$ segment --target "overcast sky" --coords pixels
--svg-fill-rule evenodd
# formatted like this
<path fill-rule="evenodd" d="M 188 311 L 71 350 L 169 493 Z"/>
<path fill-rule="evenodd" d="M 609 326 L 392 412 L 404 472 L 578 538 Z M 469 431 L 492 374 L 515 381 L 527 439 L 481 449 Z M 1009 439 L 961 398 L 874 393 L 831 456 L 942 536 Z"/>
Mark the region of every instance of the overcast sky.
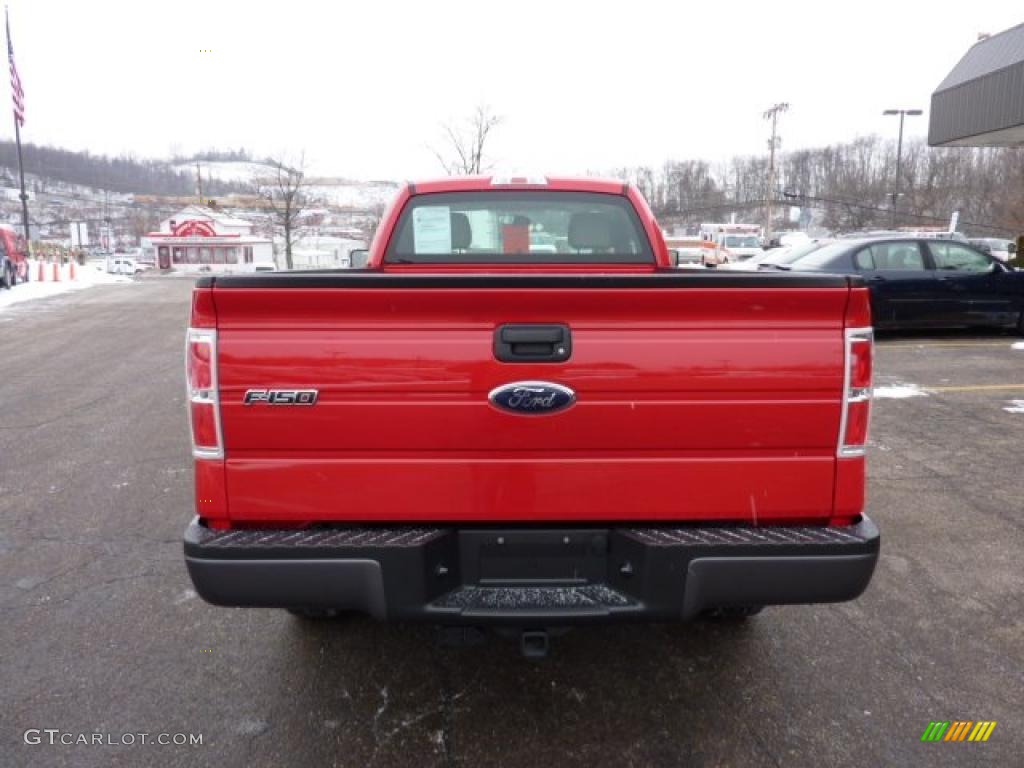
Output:
<path fill-rule="evenodd" d="M 931 92 L 982 32 L 996 33 L 1024 20 L 1024 7 L 1008 0 L 795 2 L 728 2 L 521 0 L 500 3 L 439 0 L 338 2 L 190 2 L 9 0 L 16 58 L 27 97 L 23 140 L 107 153 L 159 156 L 211 147 L 247 147 L 261 154 L 304 150 L 314 170 L 357 178 L 407 178 L 437 175 L 441 169 L 429 148 L 441 145 L 440 127 L 485 102 L 504 117 L 491 148 L 501 167 L 568 173 L 697 157 L 713 160 L 766 151 L 768 127 L 760 114 L 777 101 L 792 104 L 779 125 L 784 150 L 844 141 L 869 133 L 896 134 L 896 121 L 880 114 L 888 107 L 928 108 Z M 926 135 L 927 114 L 907 121 L 907 135 Z"/>

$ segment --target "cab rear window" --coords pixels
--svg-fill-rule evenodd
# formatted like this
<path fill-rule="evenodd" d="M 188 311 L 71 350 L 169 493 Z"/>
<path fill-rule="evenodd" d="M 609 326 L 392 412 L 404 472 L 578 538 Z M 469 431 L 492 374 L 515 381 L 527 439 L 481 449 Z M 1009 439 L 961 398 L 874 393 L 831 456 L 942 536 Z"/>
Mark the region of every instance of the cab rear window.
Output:
<path fill-rule="evenodd" d="M 413 197 L 403 210 L 385 256 L 385 263 L 654 263 L 653 252 L 633 206 L 624 196 L 606 194 L 546 191 L 486 191 L 428 194 Z"/>

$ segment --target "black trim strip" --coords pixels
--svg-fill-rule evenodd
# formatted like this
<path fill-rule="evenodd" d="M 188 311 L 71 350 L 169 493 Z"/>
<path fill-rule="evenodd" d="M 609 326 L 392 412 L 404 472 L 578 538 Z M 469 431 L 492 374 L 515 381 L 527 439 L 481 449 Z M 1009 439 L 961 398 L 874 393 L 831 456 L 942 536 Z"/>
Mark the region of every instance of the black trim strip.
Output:
<path fill-rule="evenodd" d="M 654 264 L 653 254 L 575 254 L 525 253 L 511 254 L 475 253 L 441 253 L 439 254 L 418 254 L 414 257 L 392 257 L 386 260 L 387 265 L 413 264 L 420 265 L 432 264 L 455 265 L 464 265 L 468 264 L 493 266 L 498 265 L 544 265 L 562 267 L 577 265 L 596 265 L 601 264 L 624 265 L 634 265 L 639 264 L 649 266 Z"/>
<path fill-rule="evenodd" d="M 197 280 L 196 287 L 281 289 L 326 288 L 404 289 L 409 288 L 475 289 L 479 288 L 620 289 L 719 288 L 836 288 L 859 287 L 865 284 L 862 277 L 824 273 L 758 272 L 743 273 L 711 270 L 694 274 L 680 274 L 672 269 L 649 274 L 413 274 L 383 273 L 376 270 L 338 269 L 313 271 L 207 276 Z"/>

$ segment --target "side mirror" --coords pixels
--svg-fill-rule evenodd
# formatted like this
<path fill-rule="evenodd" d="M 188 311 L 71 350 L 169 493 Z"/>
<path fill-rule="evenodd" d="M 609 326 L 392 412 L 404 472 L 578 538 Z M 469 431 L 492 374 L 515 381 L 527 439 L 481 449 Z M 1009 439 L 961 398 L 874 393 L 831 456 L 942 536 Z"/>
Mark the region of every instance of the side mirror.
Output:
<path fill-rule="evenodd" d="M 352 249 L 349 253 L 351 269 L 365 269 L 368 264 L 368 249 Z"/>
<path fill-rule="evenodd" d="M 1017 245 L 1014 243 L 1009 243 L 1007 247 L 1008 254 L 1013 255 L 1017 253 Z"/>
<path fill-rule="evenodd" d="M 679 259 L 679 249 L 669 249 L 669 255 L 670 265 L 673 267 L 678 267 Z"/>

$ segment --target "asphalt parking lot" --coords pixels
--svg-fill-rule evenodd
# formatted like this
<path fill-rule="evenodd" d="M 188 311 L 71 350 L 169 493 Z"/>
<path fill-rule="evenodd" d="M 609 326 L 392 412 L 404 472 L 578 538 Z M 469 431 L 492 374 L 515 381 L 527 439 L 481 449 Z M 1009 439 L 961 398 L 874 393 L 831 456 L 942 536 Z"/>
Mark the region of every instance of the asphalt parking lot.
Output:
<path fill-rule="evenodd" d="M 279 766 L 642 766 L 1019 765 L 1024 745 L 1024 404 L 1024 359 L 1012 336 L 996 334 L 887 335 L 880 340 L 876 360 L 877 384 L 910 397 L 878 399 L 871 428 L 869 511 L 883 530 L 883 552 L 874 581 L 862 599 L 843 605 L 770 609 L 741 626 L 705 623 L 578 630 L 556 640 L 548 660 L 525 661 L 511 642 L 496 639 L 468 649 L 438 647 L 428 627 L 377 624 L 368 619 L 308 626 L 282 612 L 213 608 L 195 597 L 182 562 L 180 535 L 191 514 L 191 466 L 186 433 L 181 353 L 190 282 L 153 279 L 94 288 L 0 313 L 0 764 L 7 766 Z M 25 744 L 26 729 L 54 729 L 73 734 L 202 734 L 201 746 Z M 920 736 L 931 720 L 996 720 L 998 724 L 987 743 L 921 743 Z"/>

